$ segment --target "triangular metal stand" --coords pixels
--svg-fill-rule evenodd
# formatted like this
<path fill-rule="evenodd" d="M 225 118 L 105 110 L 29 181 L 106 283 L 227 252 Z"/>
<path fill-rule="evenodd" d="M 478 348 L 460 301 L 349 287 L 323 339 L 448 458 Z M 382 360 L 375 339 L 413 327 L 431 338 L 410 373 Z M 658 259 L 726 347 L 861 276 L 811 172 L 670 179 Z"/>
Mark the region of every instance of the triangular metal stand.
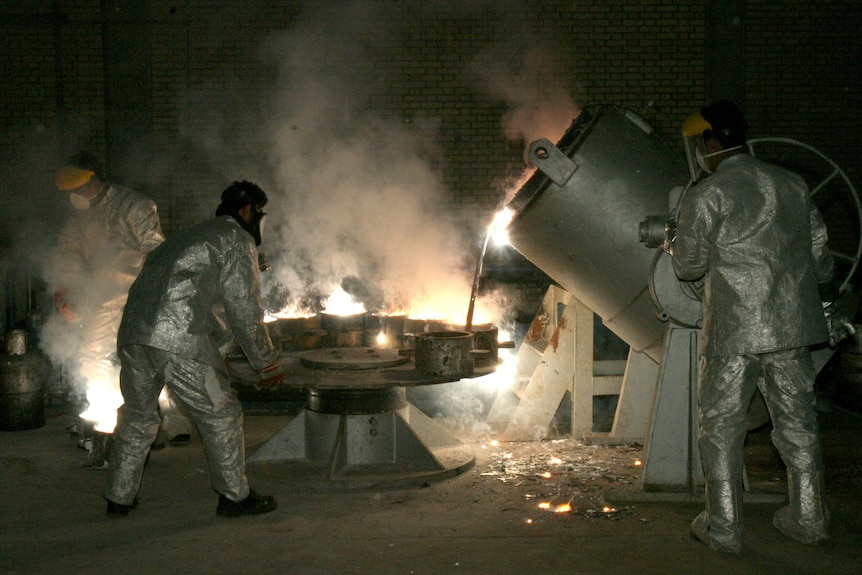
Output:
<path fill-rule="evenodd" d="M 499 392 L 485 421 L 493 428 L 501 429 L 500 439 L 507 441 L 532 441 L 546 436 L 565 394 L 570 392 L 572 400 L 572 435 L 600 443 L 628 443 L 645 440 L 649 424 L 649 411 L 643 405 L 651 405 L 654 398 L 658 365 L 645 354 L 630 349 L 627 361 L 594 361 L 594 313 L 565 290 L 557 286 L 550 286 L 517 354 L 517 369 L 512 387 Z M 593 397 L 598 395 L 619 395 L 611 433 L 593 433 Z"/>

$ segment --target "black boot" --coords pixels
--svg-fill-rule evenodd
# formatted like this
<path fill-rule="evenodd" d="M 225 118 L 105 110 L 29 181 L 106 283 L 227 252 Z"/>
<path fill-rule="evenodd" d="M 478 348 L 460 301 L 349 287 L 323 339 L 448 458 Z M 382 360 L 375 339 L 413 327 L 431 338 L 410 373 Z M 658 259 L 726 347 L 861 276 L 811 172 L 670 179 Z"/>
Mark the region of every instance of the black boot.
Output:
<path fill-rule="evenodd" d="M 107 505 L 106 514 L 110 517 L 124 517 L 128 515 L 130 510 L 137 508 L 138 501 L 136 497 L 131 505 L 124 505 L 107 499 Z"/>
<path fill-rule="evenodd" d="M 254 515 L 266 513 L 273 511 L 277 508 L 277 503 L 274 497 L 270 496 L 262 496 L 258 494 L 252 489 L 249 494 L 244 500 L 238 502 L 232 501 L 223 495 L 220 495 L 218 507 L 216 512 L 218 516 L 231 517 L 238 517 L 242 515 Z"/>

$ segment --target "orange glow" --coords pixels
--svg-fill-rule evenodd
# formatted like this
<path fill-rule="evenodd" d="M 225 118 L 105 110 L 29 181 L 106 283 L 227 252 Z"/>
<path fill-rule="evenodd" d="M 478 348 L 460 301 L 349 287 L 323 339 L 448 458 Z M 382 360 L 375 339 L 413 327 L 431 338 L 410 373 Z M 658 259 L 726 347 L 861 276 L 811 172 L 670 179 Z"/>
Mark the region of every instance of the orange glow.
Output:
<path fill-rule="evenodd" d="M 346 292 L 339 285 L 335 290 L 327 299 L 324 305 L 325 312 L 330 314 L 339 315 L 351 315 L 365 313 L 366 310 L 363 304 L 354 300 L 351 295 Z"/>
<path fill-rule="evenodd" d="M 568 502 L 564 504 L 558 505 L 554 510 L 555 513 L 564 513 L 571 512 L 572 510 L 571 506 Z"/>
<path fill-rule="evenodd" d="M 317 314 L 313 311 L 308 309 L 303 309 L 293 304 L 289 304 L 281 310 L 265 317 L 264 321 L 274 321 L 278 319 L 306 318 L 313 317 Z"/>
<path fill-rule="evenodd" d="M 549 502 L 541 502 L 537 505 L 539 509 L 547 510 L 551 509 L 551 503 Z"/>

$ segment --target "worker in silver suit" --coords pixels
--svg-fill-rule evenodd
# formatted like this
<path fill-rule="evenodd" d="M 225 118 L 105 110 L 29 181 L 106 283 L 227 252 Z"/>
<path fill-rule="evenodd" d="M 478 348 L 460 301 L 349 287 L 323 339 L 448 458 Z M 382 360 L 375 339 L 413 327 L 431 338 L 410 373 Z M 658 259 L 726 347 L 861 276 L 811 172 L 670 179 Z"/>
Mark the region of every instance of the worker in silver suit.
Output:
<path fill-rule="evenodd" d="M 777 510 L 772 524 L 785 535 L 807 545 L 827 540 L 828 514 L 824 499 L 822 449 L 815 409 L 815 370 L 808 347 L 827 341 L 829 336 L 821 297 L 833 280 L 833 260 L 827 246 L 827 230 L 801 176 L 759 160 L 747 153 L 745 133 L 747 125 L 737 106 L 723 99 L 688 117 L 682 128 L 693 181 L 704 173 L 709 176 L 693 185 L 684 194 L 677 208 L 676 233 L 667 244 L 677 276 L 684 281 L 704 278 L 702 348 L 698 394 L 700 425 L 699 443 L 706 481 L 706 509 L 691 523 L 692 534 L 715 551 L 741 552 L 743 531 L 742 512 L 743 443 L 747 432 L 747 410 L 758 385 L 766 402 L 773 422 L 772 440 L 787 467 L 789 505 Z"/>
<path fill-rule="evenodd" d="M 216 515 L 229 517 L 270 512 L 276 508 L 275 498 L 251 491 L 245 473 L 244 441 L 242 408 L 233 389 L 219 344 L 228 329 L 254 369 L 260 373 L 259 389 L 276 389 L 285 378 L 263 320 L 258 253 L 266 194 L 256 185 L 246 181 L 233 183 L 223 192 L 216 216 L 171 238 L 150 253 L 140 275 L 131 288 L 119 332 L 118 351 L 122 367 L 120 379 L 124 399 L 113 440 L 109 476 L 104 493 L 108 515 L 125 516 L 135 506 L 145 462 L 158 428 L 157 397 L 164 384 L 198 426 L 207 457 L 213 489 L 220 494 Z"/>
<path fill-rule="evenodd" d="M 78 342 L 77 346 L 50 355 L 63 354 L 77 384 L 86 387 L 89 408 L 86 413 L 100 432 L 113 432 L 116 410 L 122 402 L 119 383 L 119 369 L 116 354 L 116 338 L 129 288 L 139 273 L 146 255 L 164 241 L 156 205 L 151 199 L 128 187 L 109 182 L 106 178 L 101 162 L 89 153 L 78 153 L 69 158 L 56 174 L 55 183 L 60 191 L 67 193 L 75 213 L 61 231 L 54 261 L 55 302 L 65 324 L 55 323 L 50 326 L 60 346 L 68 348 L 70 342 Z M 171 438 L 191 432 L 190 422 L 180 413 L 169 407 L 168 398 L 163 397 L 161 403 L 165 431 Z M 100 466 L 106 462 L 91 461 L 92 466 Z"/>

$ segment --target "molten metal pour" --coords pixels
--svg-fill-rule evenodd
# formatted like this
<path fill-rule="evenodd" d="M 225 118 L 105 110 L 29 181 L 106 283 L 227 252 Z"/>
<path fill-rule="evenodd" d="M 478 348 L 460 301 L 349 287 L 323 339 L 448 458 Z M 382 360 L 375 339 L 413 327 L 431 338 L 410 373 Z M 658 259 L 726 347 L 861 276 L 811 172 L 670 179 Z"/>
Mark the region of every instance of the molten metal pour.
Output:
<path fill-rule="evenodd" d="M 506 240 L 499 236 L 505 232 L 506 227 L 511 220 L 514 214 L 512 210 L 508 209 L 504 209 L 496 214 L 486 233 L 477 263 L 476 269 L 473 280 L 471 293 L 467 316 L 465 324 L 465 332 L 471 332 L 475 305 L 475 301 L 477 296 L 485 256 L 489 242 L 492 237 L 497 239 L 498 243 L 505 243 Z"/>

